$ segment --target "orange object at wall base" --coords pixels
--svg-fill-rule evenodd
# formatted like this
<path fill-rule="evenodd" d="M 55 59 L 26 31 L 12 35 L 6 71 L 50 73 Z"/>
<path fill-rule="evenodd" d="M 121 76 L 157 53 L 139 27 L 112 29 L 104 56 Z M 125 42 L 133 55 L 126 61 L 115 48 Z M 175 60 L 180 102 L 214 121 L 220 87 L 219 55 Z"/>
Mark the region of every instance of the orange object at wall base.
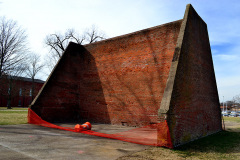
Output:
<path fill-rule="evenodd" d="M 87 130 L 91 130 L 91 123 L 89 122 L 85 122 L 84 124 L 80 125 L 79 124 L 75 125 L 75 130 L 76 132 L 80 132 L 84 129 Z"/>
<path fill-rule="evenodd" d="M 33 111 L 29 108 L 28 111 L 28 123 L 46 127 L 58 129 L 85 134 L 107 138 L 119 140 L 127 142 L 145 145 L 156 146 L 166 147 L 169 148 L 173 148 L 172 144 L 169 130 L 168 125 L 166 121 L 158 123 L 159 124 L 153 124 L 138 128 L 132 129 L 125 131 L 112 134 L 102 133 L 90 130 L 91 129 L 91 125 L 89 122 L 83 123 L 88 125 L 90 129 L 84 129 L 83 126 L 85 125 L 80 125 L 78 124 L 74 126 L 76 127 L 64 127 L 55 125 L 44 120 L 40 117 Z"/>
<path fill-rule="evenodd" d="M 83 129 L 91 130 L 91 123 L 90 122 L 86 122 L 82 125 L 81 125 Z"/>
<path fill-rule="evenodd" d="M 82 131 L 82 129 L 81 125 L 77 124 L 76 126 L 75 124 L 75 131 L 78 132 Z"/>

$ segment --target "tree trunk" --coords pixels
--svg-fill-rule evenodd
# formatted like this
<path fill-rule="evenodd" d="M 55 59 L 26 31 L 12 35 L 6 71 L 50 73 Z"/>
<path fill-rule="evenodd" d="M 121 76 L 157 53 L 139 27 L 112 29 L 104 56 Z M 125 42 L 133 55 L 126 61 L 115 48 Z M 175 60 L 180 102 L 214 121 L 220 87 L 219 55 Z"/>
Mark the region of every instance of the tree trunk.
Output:
<path fill-rule="evenodd" d="M 10 79 L 9 84 L 8 96 L 7 105 L 7 109 L 12 109 L 11 105 L 12 93 L 12 79 Z"/>
<path fill-rule="evenodd" d="M 12 109 L 11 104 L 11 94 L 8 95 L 7 104 L 7 109 Z M 11 92 L 11 91 L 10 90 L 10 92 Z"/>
<path fill-rule="evenodd" d="M 32 102 L 34 99 L 34 92 L 35 88 L 34 81 L 34 77 L 32 80 Z"/>

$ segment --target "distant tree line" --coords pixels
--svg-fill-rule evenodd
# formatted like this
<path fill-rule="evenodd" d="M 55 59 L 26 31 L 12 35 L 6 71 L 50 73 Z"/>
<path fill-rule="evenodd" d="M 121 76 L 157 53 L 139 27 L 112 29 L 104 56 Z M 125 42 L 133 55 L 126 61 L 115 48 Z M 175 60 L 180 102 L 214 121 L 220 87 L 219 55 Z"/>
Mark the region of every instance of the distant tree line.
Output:
<path fill-rule="evenodd" d="M 223 106 L 228 106 L 230 108 L 240 108 L 240 94 L 235 96 L 232 98 L 233 99 L 225 102 L 221 102 L 220 104 L 221 106 L 225 105 Z"/>

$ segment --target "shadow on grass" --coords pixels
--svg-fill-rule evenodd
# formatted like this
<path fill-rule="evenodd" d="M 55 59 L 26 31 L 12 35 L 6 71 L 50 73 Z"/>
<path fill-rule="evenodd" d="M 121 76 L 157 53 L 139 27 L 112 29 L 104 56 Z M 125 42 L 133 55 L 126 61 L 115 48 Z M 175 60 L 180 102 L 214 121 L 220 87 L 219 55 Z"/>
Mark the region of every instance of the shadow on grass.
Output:
<path fill-rule="evenodd" d="M 236 147 L 240 144 L 240 133 L 238 132 L 226 131 L 222 131 L 220 132 L 201 139 L 191 142 L 182 146 L 176 148 L 175 151 L 187 157 L 188 156 L 192 156 L 197 153 L 201 152 L 202 153 L 208 153 L 210 152 L 224 154 L 229 153 L 240 152 L 240 148 L 238 149 L 233 149 Z"/>

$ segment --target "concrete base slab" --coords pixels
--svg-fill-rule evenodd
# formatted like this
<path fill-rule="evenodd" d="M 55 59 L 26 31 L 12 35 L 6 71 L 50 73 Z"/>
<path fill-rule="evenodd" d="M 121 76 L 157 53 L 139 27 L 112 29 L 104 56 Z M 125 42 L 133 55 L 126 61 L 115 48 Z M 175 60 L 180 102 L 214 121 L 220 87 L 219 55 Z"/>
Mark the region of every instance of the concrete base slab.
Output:
<path fill-rule="evenodd" d="M 138 128 L 136 127 L 125 126 L 117 125 L 105 124 L 95 123 L 91 123 L 92 129 L 90 130 L 97 132 L 109 134 L 114 134 L 127 131 Z M 54 124 L 59 126 L 66 127 L 74 128 L 76 124 L 77 123 L 54 123 Z M 83 123 L 79 123 L 80 125 L 84 123 L 83 121 Z"/>
<path fill-rule="evenodd" d="M 119 157 L 149 148 L 151 146 L 146 146 L 110 139 L 104 138 L 83 134 L 54 129 L 33 125 L 27 124 L 25 125 L 4 125 L 0 126 L 0 151 L 1 159 L 25 159 L 49 159 L 53 160 L 58 159 L 58 160 L 73 159 L 92 160 L 90 159 L 98 160 L 115 159 Z M 119 127 L 115 126 L 108 125 L 108 133 L 115 133 L 119 132 Z M 99 128 L 99 131 L 104 128 L 105 125 L 93 125 L 97 128 L 95 129 Z M 122 131 L 129 128 L 120 127 L 121 132 Z"/>

